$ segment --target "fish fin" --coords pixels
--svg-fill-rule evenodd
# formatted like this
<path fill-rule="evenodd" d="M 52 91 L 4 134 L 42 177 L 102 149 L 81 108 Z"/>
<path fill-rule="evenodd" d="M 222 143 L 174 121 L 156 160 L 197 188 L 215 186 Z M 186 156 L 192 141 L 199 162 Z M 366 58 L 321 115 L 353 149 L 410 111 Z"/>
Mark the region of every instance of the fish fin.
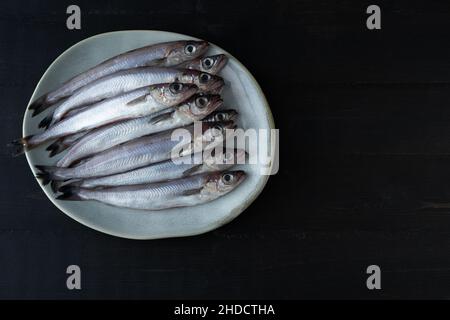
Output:
<path fill-rule="evenodd" d="M 148 63 L 145 65 L 150 66 L 159 66 L 165 62 L 166 60 L 166 58 L 161 58 L 157 59 L 151 60 L 151 63 Z"/>
<path fill-rule="evenodd" d="M 146 96 L 148 95 L 143 95 L 139 97 L 132 100 L 128 102 L 127 102 L 126 106 L 130 106 L 131 107 L 139 104 L 146 101 Z"/>
<path fill-rule="evenodd" d="M 63 181 L 52 180 L 50 183 L 50 186 L 53 192 L 57 192 L 60 188 L 60 185 L 65 182 Z"/>
<path fill-rule="evenodd" d="M 85 158 L 77 159 L 71 162 L 67 167 L 71 168 L 81 165 L 92 158 L 94 156 L 92 155 L 86 157 Z"/>
<path fill-rule="evenodd" d="M 29 105 L 28 109 L 33 110 L 32 117 L 33 117 L 39 114 L 46 109 L 52 105 L 52 103 L 48 102 L 47 99 L 47 94 L 45 94 L 34 101 Z"/>
<path fill-rule="evenodd" d="M 57 178 L 55 175 L 55 171 L 63 169 L 55 166 L 51 166 L 37 165 L 34 167 L 40 171 L 36 175 L 37 178 L 41 181 L 43 185 L 47 185 L 49 183 L 53 180 L 56 180 Z"/>
<path fill-rule="evenodd" d="M 58 140 L 49 145 L 46 149 L 48 152 L 49 150 L 49 157 L 52 157 L 60 153 L 65 150 L 70 146 L 65 144 L 64 144 L 62 139 L 58 139 Z"/>
<path fill-rule="evenodd" d="M 29 135 L 29 136 L 21 138 L 14 140 L 10 143 L 7 144 L 7 147 L 12 148 L 12 157 L 16 157 L 22 154 L 26 151 L 36 146 L 32 145 L 29 145 L 28 141 L 33 137 L 33 135 Z"/>
<path fill-rule="evenodd" d="M 182 195 L 186 196 L 193 195 L 199 193 L 200 193 L 200 191 L 204 188 L 196 188 L 198 189 L 193 189 L 187 190 L 182 193 Z"/>
<path fill-rule="evenodd" d="M 202 164 L 199 164 L 189 169 L 185 170 L 182 174 L 183 177 L 189 176 L 198 171 L 202 166 Z"/>
<path fill-rule="evenodd" d="M 67 186 L 62 194 L 55 198 L 58 200 L 66 200 L 73 201 L 84 200 L 79 196 L 78 191 L 79 193 L 79 188 L 74 186 Z"/>
<path fill-rule="evenodd" d="M 50 115 L 46 117 L 39 123 L 38 127 L 41 128 L 43 128 L 48 129 L 48 128 L 52 123 L 53 119 L 53 115 Z"/>
<path fill-rule="evenodd" d="M 149 124 L 156 124 L 160 122 L 171 118 L 174 112 L 175 111 L 171 111 L 161 114 L 159 114 L 154 117 L 153 117 L 149 120 Z"/>
<path fill-rule="evenodd" d="M 82 180 L 72 179 L 68 180 L 52 180 L 50 185 L 52 190 L 55 192 L 60 191 L 65 187 L 70 186 L 77 186 L 81 184 Z"/>
<path fill-rule="evenodd" d="M 63 193 L 70 188 L 76 187 L 80 187 L 83 181 L 82 179 L 69 179 L 71 180 L 61 181 L 55 181 L 55 185 L 57 188 L 56 190 Z"/>

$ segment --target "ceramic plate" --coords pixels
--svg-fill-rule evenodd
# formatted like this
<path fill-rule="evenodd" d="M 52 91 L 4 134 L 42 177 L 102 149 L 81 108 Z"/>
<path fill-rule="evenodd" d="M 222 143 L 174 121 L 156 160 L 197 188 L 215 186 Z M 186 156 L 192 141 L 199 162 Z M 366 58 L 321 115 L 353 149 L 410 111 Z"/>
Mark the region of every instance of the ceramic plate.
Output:
<path fill-rule="evenodd" d="M 147 211 L 119 208 L 92 201 L 65 201 L 55 200 L 55 196 L 49 186 L 41 186 L 48 198 L 63 212 L 80 223 L 102 232 L 116 236 L 135 239 L 150 239 L 196 235 L 212 230 L 234 219 L 255 200 L 266 184 L 269 176 L 260 174 L 260 165 L 247 165 L 240 166 L 248 175 L 247 179 L 236 189 L 223 197 L 203 205 L 157 211 Z M 97 35 L 82 41 L 68 49 L 55 60 L 47 70 L 39 82 L 31 98 L 30 102 L 75 75 L 110 57 L 135 48 L 161 42 L 195 38 L 181 34 L 159 31 L 121 31 Z M 227 84 L 223 92 L 225 107 L 237 109 L 241 115 L 238 124 L 241 128 L 269 129 L 274 128 L 272 116 L 267 102 L 258 84 L 249 72 L 242 64 L 220 47 L 211 44 L 208 54 L 226 53 L 230 60 L 220 74 L 225 80 Z M 49 158 L 45 149 L 47 144 L 26 153 L 27 160 L 34 174 L 36 174 L 35 165 L 54 165 L 60 157 Z M 47 112 L 33 118 L 27 110 L 24 117 L 23 130 L 24 136 L 38 132 L 37 125 Z"/>

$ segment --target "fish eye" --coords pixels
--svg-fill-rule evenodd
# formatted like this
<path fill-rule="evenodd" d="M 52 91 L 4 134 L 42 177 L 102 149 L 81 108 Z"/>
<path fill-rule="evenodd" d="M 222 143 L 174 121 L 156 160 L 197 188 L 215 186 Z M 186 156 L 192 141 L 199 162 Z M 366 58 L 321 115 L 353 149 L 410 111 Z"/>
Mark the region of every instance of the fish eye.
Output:
<path fill-rule="evenodd" d="M 226 117 L 225 116 L 223 113 L 218 113 L 216 116 L 217 121 L 224 121 Z"/>
<path fill-rule="evenodd" d="M 208 98 L 204 97 L 198 97 L 196 100 L 196 105 L 200 108 L 202 108 L 206 106 L 208 102 Z"/>
<path fill-rule="evenodd" d="M 228 173 L 226 173 L 222 175 L 222 181 L 226 184 L 228 185 L 232 183 L 234 179 L 233 175 Z"/>
<path fill-rule="evenodd" d="M 172 93 L 177 93 L 183 89 L 183 85 L 180 83 L 173 83 L 170 85 L 170 89 Z"/>
<path fill-rule="evenodd" d="M 189 44 L 185 46 L 185 53 L 190 55 L 194 53 L 196 51 L 196 47 L 192 44 Z"/>
<path fill-rule="evenodd" d="M 205 58 L 203 61 L 203 64 L 204 68 L 208 69 L 212 67 L 214 63 L 213 59 L 208 57 L 209 58 Z"/>
<path fill-rule="evenodd" d="M 202 73 L 200 76 L 200 83 L 207 83 L 211 78 L 211 76 L 210 75 L 206 73 Z"/>
<path fill-rule="evenodd" d="M 216 125 L 211 128 L 211 133 L 212 137 L 210 137 L 214 139 L 221 136 L 223 131 L 223 129 L 220 125 Z"/>

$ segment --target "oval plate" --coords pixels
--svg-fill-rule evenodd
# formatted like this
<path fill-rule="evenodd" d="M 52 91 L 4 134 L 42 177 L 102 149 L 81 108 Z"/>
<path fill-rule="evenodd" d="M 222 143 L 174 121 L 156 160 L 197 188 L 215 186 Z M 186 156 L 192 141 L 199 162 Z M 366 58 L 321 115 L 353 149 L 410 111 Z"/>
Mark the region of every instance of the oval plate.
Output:
<path fill-rule="evenodd" d="M 114 207 L 93 201 L 65 201 L 55 200 L 55 196 L 49 186 L 40 185 L 50 200 L 64 213 L 79 222 L 93 229 L 115 236 L 134 239 L 152 239 L 195 235 L 207 232 L 227 223 L 236 217 L 255 200 L 266 184 L 269 176 L 260 174 L 260 165 L 246 165 L 241 167 L 248 175 L 247 179 L 234 191 L 216 200 L 199 206 L 178 208 L 158 211 L 145 211 Z M 121 31 L 97 35 L 81 41 L 64 52 L 48 68 L 39 82 L 29 102 L 55 88 L 68 79 L 113 56 L 132 49 L 160 42 L 188 39 L 198 39 L 185 35 L 160 31 Z M 211 44 L 208 54 L 226 53 L 230 60 L 220 74 L 227 81 L 223 94 L 226 107 L 238 110 L 240 114 L 238 125 L 243 128 L 268 129 L 274 128 L 273 118 L 267 102 L 258 84 L 246 68 L 237 60 L 221 48 Z M 36 174 L 35 165 L 54 165 L 61 155 L 50 158 L 45 150 L 47 144 L 26 153 L 27 159 L 32 171 Z M 28 110 L 24 114 L 23 135 L 37 134 L 39 121 L 45 116 L 46 112 L 33 118 Z"/>

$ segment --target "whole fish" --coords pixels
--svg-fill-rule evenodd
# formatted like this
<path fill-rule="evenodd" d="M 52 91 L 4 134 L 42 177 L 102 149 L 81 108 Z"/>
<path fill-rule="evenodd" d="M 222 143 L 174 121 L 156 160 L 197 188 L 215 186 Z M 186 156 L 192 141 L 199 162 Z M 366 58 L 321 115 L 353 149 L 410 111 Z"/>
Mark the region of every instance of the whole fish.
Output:
<path fill-rule="evenodd" d="M 165 67 L 177 65 L 183 62 L 203 55 L 206 51 L 209 45 L 206 41 L 173 41 L 147 46 L 129 51 L 109 59 L 82 73 L 72 78 L 56 89 L 45 94 L 30 104 L 29 109 L 34 110 L 33 116 L 40 113 L 48 107 L 60 100 L 71 95 L 80 88 L 95 80 L 116 72 L 121 70 L 147 66 L 158 66 Z"/>
<path fill-rule="evenodd" d="M 100 100 L 112 97 L 122 93 L 142 87 L 156 84 L 176 82 L 195 84 L 204 92 L 219 92 L 224 84 L 223 78 L 196 70 L 154 67 L 145 67 L 121 71 L 96 80 L 79 89 L 57 107 L 52 114 L 43 119 L 40 123 L 38 127 L 48 127 L 59 121 L 69 111 L 87 104 L 91 104 Z"/>
<path fill-rule="evenodd" d="M 190 124 L 195 121 L 200 120 L 222 105 L 222 101 L 219 95 L 206 95 L 202 96 L 195 96 L 190 99 L 181 105 L 158 116 L 151 116 L 133 119 L 118 123 L 114 123 L 92 131 L 68 149 L 66 154 L 57 162 L 57 166 L 62 167 L 67 167 L 78 160 L 99 152 L 103 151 L 120 144 L 142 136 L 155 133 Z"/>
<path fill-rule="evenodd" d="M 81 112 L 62 120 L 40 134 L 28 136 L 21 139 L 24 148 L 28 150 L 50 140 L 83 131 L 102 126 L 106 124 L 132 118 L 142 117 L 176 105 L 182 102 L 196 93 L 198 89 L 196 85 L 190 84 L 173 83 L 171 84 L 162 84 L 145 87 L 111 98 L 104 100 Z"/>
<path fill-rule="evenodd" d="M 92 188 L 131 185 L 157 182 L 176 179 L 195 174 L 210 172 L 227 170 L 236 164 L 241 164 L 245 163 L 246 153 L 244 149 L 226 149 L 219 154 L 215 154 L 215 149 L 210 152 L 198 153 L 181 157 L 176 161 L 168 160 L 126 172 L 104 177 L 86 179 L 82 180 L 56 181 L 52 181 L 52 189 L 55 191 L 61 188 L 66 188 L 67 185 L 85 188 Z"/>
<path fill-rule="evenodd" d="M 173 150 L 180 146 L 180 144 L 184 146 L 176 156 L 182 156 L 193 153 L 194 150 L 204 150 L 215 148 L 218 144 L 222 143 L 226 136 L 233 133 L 225 129 L 235 128 L 234 122 L 226 122 L 222 123 L 202 123 L 201 128 L 203 134 L 195 134 L 195 125 L 183 127 L 189 135 L 190 141 L 180 140 L 172 138 L 173 129 L 155 135 L 145 136 L 114 147 L 84 160 L 74 167 L 67 168 L 63 167 L 35 166 L 41 172 L 36 175 L 44 184 L 48 184 L 52 180 L 64 180 L 105 176 L 128 171 L 154 163 L 167 160 L 172 157 Z"/>
<path fill-rule="evenodd" d="M 203 57 L 199 57 L 195 59 L 181 63 L 182 64 L 175 66 L 178 68 L 193 69 L 205 72 L 212 74 L 216 74 L 220 72 L 224 68 L 228 61 L 228 58 L 223 54 L 214 55 Z"/>
<path fill-rule="evenodd" d="M 223 172 L 205 173 L 166 182 L 126 186 L 112 187 L 101 189 L 87 189 L 75 187 L 68 187 L 63 194 L 57 197 L 58 200 L 95 200 L 107 204 L 119 207 L 148 210 L 158 210 L 176 207 L 199 205 L 211 201 L 228 193 L 233 190 L 244 181 L 246 176 L 244 171 L 227 171 Z"/>

